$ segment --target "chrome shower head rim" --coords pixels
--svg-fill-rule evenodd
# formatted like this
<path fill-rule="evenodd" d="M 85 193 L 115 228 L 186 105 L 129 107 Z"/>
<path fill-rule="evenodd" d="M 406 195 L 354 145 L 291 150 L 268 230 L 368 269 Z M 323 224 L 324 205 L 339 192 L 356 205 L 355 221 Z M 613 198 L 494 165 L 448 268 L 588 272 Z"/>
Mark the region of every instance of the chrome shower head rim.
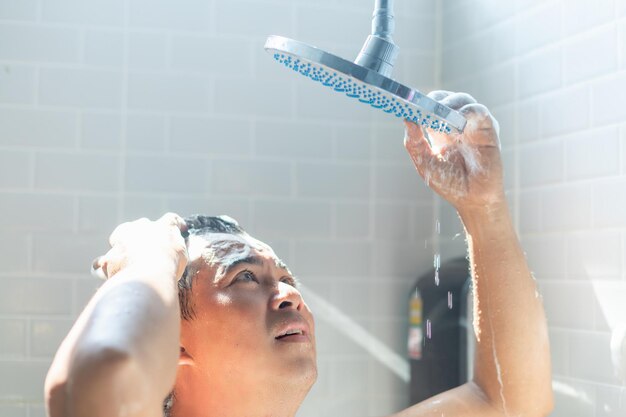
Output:
<path fill-rule="evenodd" d="M 449 133 L 454 129 L 461 132 L 465 128 L 466 120 L 460 113 L 436 101 L 416 90 L 400 83 L 379 73 L 302 42 L 276 35 L 270 35 L 266 41 L 265 48 L 277 61 L 299 73 L 347 95 L 387 112 L 406 119 L 425 127 L 438 131 Z M 374 93 L 362 89 L 372 88 Z"/>

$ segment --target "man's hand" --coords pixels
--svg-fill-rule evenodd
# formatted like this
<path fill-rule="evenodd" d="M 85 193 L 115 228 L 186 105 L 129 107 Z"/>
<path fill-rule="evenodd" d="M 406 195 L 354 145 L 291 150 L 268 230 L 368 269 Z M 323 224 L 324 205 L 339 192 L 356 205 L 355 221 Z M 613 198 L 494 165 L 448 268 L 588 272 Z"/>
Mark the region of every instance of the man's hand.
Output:
<path fill-rule="evenodd" d="M 173 268 L 176 279 L 180 279 L 187 263 L 187 252 L 185 242 L 182 236 L 187 230 L 187 226 L 181 217 L 173 213 L 167 213 L 156 221 L 151 221 L 145 218 L 119 225 L 108 238 L 111 248 L 106 254 L 95 259 L 92 267 L 94 274 L 106 279 L 111 278 L 122 269 L 137 263 L 142 263 L 142 267 L 150 265 L 160 268 Z"/>
<path fill-rule="evenodd" d="M 485 208 L 505 201 L 503 186 L 503 175 L 498 134 L 499 128 L 498 124 L 485 106 L 478 104 L 474 98 L 464 93 L 453 93 L 445 91 L 433 91 L 428 96 L 451 108 L 460 112 L 468 121 L 463 133 L 456 132 L 451 134 L 437 133 L 427 128 L 426 132 L 431 143 L 427 140 L 421 127 L 406 120 L 405 146 L 417 170 L 431 188 L 455 207 L 459 212 L 476 208 Z"/>

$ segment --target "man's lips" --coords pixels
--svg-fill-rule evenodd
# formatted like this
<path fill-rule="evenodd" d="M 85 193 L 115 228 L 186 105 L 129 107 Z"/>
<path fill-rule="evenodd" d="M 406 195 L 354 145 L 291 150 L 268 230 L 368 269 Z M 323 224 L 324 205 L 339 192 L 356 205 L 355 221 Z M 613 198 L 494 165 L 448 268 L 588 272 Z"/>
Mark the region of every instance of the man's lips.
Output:
<path fill-rule="evenodd" d="M 282 324 L 275 332 L 275 340 L 283 342 L 301 342 L 310 341 L 309 334 L 309 326 L 304 320 L 298 319 L 296 320 L 292 320 Z"/>

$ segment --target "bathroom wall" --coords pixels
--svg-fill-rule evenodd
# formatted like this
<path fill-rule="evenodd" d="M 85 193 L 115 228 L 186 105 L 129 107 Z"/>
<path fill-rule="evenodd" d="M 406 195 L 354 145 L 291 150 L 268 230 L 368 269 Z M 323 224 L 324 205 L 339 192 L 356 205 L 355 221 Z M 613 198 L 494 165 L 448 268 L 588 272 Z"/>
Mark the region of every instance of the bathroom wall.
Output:
<path fill-rule="evenodd" d="M 441 84 L 447 89 L 468 91 L 491 108 L 501 124 L 501 139 L 507 177 L 506 187 L 522 242 L 542 293 L 549 322 L 556 401 L 555 417 L 626 416 L 626 390 L 615 375 L 620 361 L 611 360 L 610 339 L 626 321 L 626 107 L 626 2 L 609 0 L 593 1 L 572 0 L 464 1 L 443 1 Z M 448 257 L 464 252 L 462 240 L 453 238 L 460 228 L 454 212 L 442 209 L 439 215 L 442 223 L 441 257 Z"/>
<path fill-rule="evenodd" d="M 155 218 L 166 212 L 230 214 L 261 239 L 269 241 L 309 288 L 400 355 L 404 357 L 407 291 L 414 279 L 433 264 L 434 199 L 415 174 L 402 148 L 403 128 L 400 122 L 330 91 L 275 64 L 262 48 L 267 34 L 283 34 L 354 59 L 369 30 L 373 1 L 205 0 L 0 0 L 0 417 L 43 417 L 42 399 L 43 379 L 57 346 L 99 283 L 89 275 L 90 260 L 107 250 L 106 237 L 117 223 L 143 216 Z M 406 384 L 376 358 L 331 325 L 334 317 L 318 317 L 320 379 L 299 415 L 379 415 L 407 406 Z M 394 77 L 426 91 L 437 84 L 435 0 L 397 0 L 397 43 L 403 48 Z"/>

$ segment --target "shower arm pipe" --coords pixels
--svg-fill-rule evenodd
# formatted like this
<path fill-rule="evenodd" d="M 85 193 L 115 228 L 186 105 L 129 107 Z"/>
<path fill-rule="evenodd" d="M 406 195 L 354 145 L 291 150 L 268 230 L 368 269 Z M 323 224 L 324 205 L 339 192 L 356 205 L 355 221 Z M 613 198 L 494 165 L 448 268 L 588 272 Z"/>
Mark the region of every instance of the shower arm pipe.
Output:
<path fill-rule="evenodd" d="M 375 8 L 373 13 L 372 26 L 372 35 L 377 36 L 389 42 L 393 43 L 392 37 L 394 33 L 395 29 L 394 4 L 394 0 L 375 0 Z"/>
<path fill-rule="evenodd" d="M 372 34 L 368 36 L 363 46 L 354 63 L 358 65 L 377 72 L 386 77 L 391 78 L 394 65 L 399 52 L 399 48 L 393 41 L 392 37 L 395 27 L 395 22 L 393 10 L 393 0 L 375 0 L 375 7 L 372 19 Z"/>

